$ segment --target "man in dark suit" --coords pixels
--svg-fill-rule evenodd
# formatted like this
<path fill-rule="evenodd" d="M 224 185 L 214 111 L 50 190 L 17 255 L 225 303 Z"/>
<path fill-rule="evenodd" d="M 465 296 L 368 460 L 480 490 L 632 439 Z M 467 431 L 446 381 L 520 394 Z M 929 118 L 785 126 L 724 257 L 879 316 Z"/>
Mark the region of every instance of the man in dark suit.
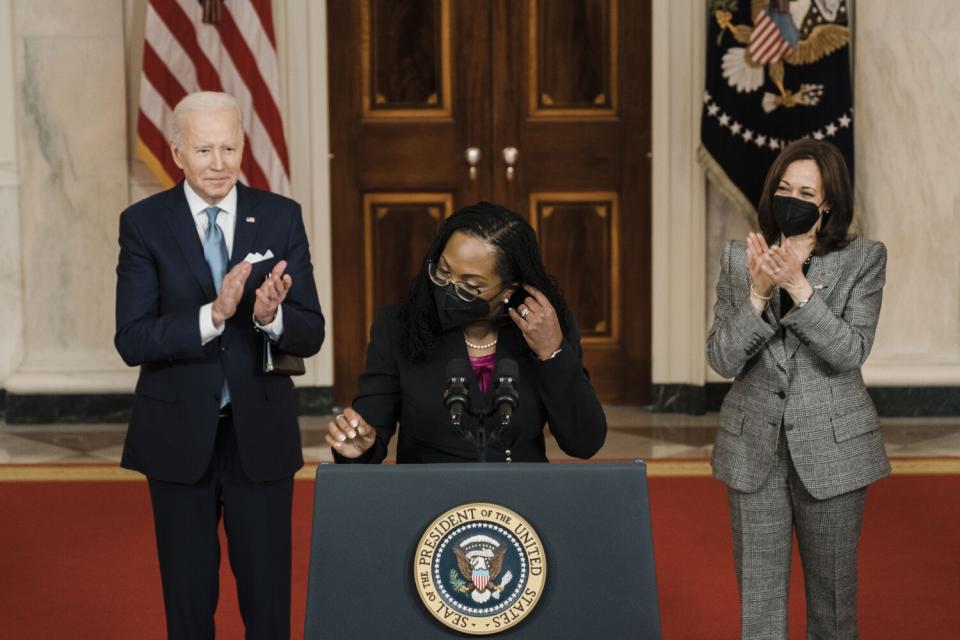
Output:
<path fill-rule="evenodd" d="M 149 477 L 169 638 L 213 638 L 220 555 L 218 528 L 222 513 L 247 638 L 288 638 L 290 630 L 291 511 L 294 473 L 303 465 L 294 386 L 289 377 L 263 374 L 260 361 L 264 338 L 281 351 L 303 357 L 314 355 L 323 343 L 324 329 L 300 207 L 292 200 L 238 183 L 244 140 L 238 103 L 226 94 L 204 92 L 186 96 L 174 109 L 171 151 L 186 180 L 127 208 L 120 219 L 115 345 L 126 364 L 141 367 L 121 464 Z"/>

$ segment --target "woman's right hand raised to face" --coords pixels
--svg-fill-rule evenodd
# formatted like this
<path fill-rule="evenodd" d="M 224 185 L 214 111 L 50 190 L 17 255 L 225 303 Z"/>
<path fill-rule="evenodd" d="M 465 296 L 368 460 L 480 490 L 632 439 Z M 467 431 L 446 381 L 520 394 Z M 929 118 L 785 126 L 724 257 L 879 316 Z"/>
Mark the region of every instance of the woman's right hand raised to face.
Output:
<path fill-rule="evenodd" d="M 330 447 L 344 457 L 352 459 L 359 457 L 373 446 L 376 438 L 376 431 L 356 412 L 351 408 L 345 408 L 343 413 L 336 416 L 334 420 L 328 423 L 328 431 L 324 438 Z"/>

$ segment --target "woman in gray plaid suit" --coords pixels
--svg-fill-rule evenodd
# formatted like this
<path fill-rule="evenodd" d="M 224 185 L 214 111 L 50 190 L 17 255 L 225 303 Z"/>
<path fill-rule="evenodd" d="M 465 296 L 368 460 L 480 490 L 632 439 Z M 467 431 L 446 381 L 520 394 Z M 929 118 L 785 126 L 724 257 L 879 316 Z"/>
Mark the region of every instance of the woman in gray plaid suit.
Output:
<path fill-rule="evenodd" d="M 723 403 L 712 460 L 713 475 L 727 484 L 737 578 L 740 592 L 742 638 L 786 638 L 792 533 L 796 531 L 804 572 L 807 607 L 807 638 L 856 639 L 857 552 L 867 486 L 891 472 L 879 432 L 877 414 L 860 374 L 874 339 L 885 277 L 886 249 L 882 243 L 848 235 L 853 213 L 851 180 L 842 156 L 831 143 L 807 139 L 792 143 L 779 154 L 768 173 L 758 208 L 760 233 L 749 233 L 746 242 L 729 241 L 724 248 L 713 323 L 705 349 L 712 369 L 735 380 Z"/>

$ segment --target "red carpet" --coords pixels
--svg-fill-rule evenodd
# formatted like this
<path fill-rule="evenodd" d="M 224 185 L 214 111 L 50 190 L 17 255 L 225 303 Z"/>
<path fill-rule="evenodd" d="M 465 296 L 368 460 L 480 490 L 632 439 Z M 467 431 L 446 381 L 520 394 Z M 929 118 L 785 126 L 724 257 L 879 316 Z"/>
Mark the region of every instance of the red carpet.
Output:
<path fill-rule="evenodd" d="M 0 637 L 24 639 L 45 638 L 149 640 L 163 638 L 163 614 L 147 487 L 142 482 L 3 482 L 0 490 Z M 860 618 L 862 635 L 866 640 L 956 638 L 960 630 L 960 475 L 939 476 L 896 476 L 877 483 L 868 493 L 861 558 Z M 664 640 L 738 638 L 737 598 L 723 485 L 712 479 L 699 478 L 652 478 L 650 484 Z M 302 633 L 313 482 L 297 481 L 295 490 L 294 585 L 293 615 L 296 638 Z M 234 587 L 224 559 L 217 636 L 229 639 L 242 637 Z M 803 597 L 800 567 L 795 564 L 791 604 L 791 638 L 803 638 Z"/>

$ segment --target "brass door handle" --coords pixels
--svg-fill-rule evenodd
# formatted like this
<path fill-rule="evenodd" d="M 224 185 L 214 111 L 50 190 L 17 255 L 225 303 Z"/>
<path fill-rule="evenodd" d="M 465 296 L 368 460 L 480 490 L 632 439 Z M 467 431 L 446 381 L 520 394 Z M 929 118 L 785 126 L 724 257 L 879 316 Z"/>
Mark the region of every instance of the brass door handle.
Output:
<path fill-rule="evenodd" d="M 465 159 L 469 166 L 469 177 L 471 181 L 475 181 L 477 176 L 477 166 L 482 158 L 482 151 L 477 147 L 470 146 L 464 152 Z"/>
<path fill-rule="evenodd" d="M 515 147 L 509 146 L 511 147 L 505 147 L 502 151 L 502 157 L 507 166 L 506 173 L 506 180 L 513 180 L 515 175 L 515 168 L 519 155 L 519 150 Z"/>

